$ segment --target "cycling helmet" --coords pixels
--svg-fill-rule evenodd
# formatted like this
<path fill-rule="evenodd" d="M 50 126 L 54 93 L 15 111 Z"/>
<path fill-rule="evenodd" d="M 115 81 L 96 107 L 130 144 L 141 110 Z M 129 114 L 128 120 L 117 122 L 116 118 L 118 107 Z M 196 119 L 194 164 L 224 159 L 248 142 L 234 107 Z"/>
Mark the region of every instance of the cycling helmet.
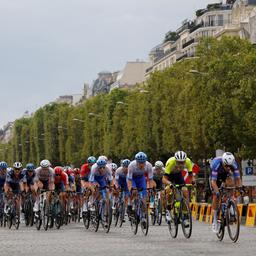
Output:
<path fill-rule="evenodd" d="M 122 166 L 124 167 L 128 167 L 130 163 L 130 160 L 128 159 L 124 159 L 122 162 Z"/>
<path fill-rule="evenodd" d="M 183 151 L 177 151 L 175 154 L 175 160 L 179 162 L 183 162 L 186 161 L 187 156 L 185 152 Z"/>
<path fill-rule="evenodd" d="M 99 159 L 104 159 L 107 163 L 108 159 L 106 156 L 102 155 L 97 158 Z"/>
<path fill-rule="evenodd" d="M 69 175 L 73 175 L 74 173 L 72 169 L 70 168 L 68 168 L 66 172 L 68 176 Z"/>
<path fill-rule="evenodd" d="M 225 152 L 222 156 L 222 162 L 225 166 L 226 165 L 232 166 L 234 164 L 235 160 L 235 158 L 233 154 L 229 152 Z"/>
<path fill-rule="evenodd" d="M 36 168 L 35 167 L 33 163 L 29 163 L 26 165 L 26 169 L 30 171 L 32 171 Z"/>
<path fill-rule="evenodd" d="M 92 164 L 96 163 L 96 158 L 94 156 L 90 156 L 89 158 L 88 156 L 87 163 L 94 163 Z"/>
<path fill-rule="evenodd" d="M 143 152 L 138 152 L 135 156 L 136 161 L 140 163 L 145 163 L 147 160 L 147 155 Z"/>
<path fill-rule="evenodd" d="M 98 167 L 105 167 L 107 163 L 104 159 L 100 158 L 102 159 L 99 158 L 96 163 Z"/>
<path fill-rule="evenodd" d="M 58 166 L 54 168 L 54 171 L 55 175 L 61 175 L 63 171 L 62 167 Z"/>
<path fill-rule="evenodd" d="M 117 170 L 118 167 L 117 164 L 113 163 L 111 163 L 112 169 L 112 170 L 116 171 L 114 170 Z"/>
<path fill-rule="evenodd" d="M 156 161 L 155 163 L 155 167 L 158 168 L 163 168 L 164 166 L 163 162 L 159 161 Z"/>
<path fill-rule="evenodd" d="M 79 175 L 80 173 L 80 169 L 78 168 L 74 168 L 74 174 Z"/>
<path fill-rule="evenodd" d="M 17 169 L 21 169 L 22 168 L 22 164 L 20 162 L 16 162 L 13 164 L 13 168 Z"/>
<path fill-rule="evenodd" d="M 8 168 L 8 164 L 6 162 L 2 161 L 1 163 L 0 161 L 0 169 L 2 170 L 6 170 Z"/>
<path fill-rule="evenodd" d="M 46 160 L 42 160 L 40 163 L 40 166 L 43 168 L 49 168 L 51 164 L 50 164 L 49 160 L 45 159 Z"/>

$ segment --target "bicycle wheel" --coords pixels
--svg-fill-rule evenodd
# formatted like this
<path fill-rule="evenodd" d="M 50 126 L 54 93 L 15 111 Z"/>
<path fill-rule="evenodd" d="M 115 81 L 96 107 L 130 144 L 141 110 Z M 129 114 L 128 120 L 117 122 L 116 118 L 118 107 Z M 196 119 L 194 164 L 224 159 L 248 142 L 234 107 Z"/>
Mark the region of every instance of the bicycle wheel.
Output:
<path fill-rule="evenodd" d="M 13 222 L 13 215 L 11 212 L 10 214 L 7 218 L 7 226 L 10 230 L 11 229 Z"/>
<path fill-rule="evenodd" d="M 100 217 L 99 207 L 98 203 L 95 202 L 94 204 L 94 208 L 91 212 L 90 210 L 90 226 L 94 232 L 97 232 L 99 227 Z"/>
<path fill-rule="evenodd" d="M 156 208 L 155 207 L 152 209 L 150 209 L 151 224 L 154 226 L 156 222 L 157 217 Z"/>
<path fill-rule="evenodd" d="M 141 219 L 140 217 L 141 227 L 142 233 L 146 236 L 147 236 L 149 227 L 149 223 L 148 210 L 147 204 L 146 204 L 143 202 L 142 201 L 140 210 L 141 214 Z"/>
<path fill-rule="evenodd" d="M 123 201 L 119 207 L 119 227 L 123 227 L 122 226 L 124 222 L 125 214 L 125 204 Z"/>
<path fill-rule="evenodd" d="M 221 241 L 222 241 L 224 237 L 225 231 L 225 219 L 221 218 L 221 220 L 218 220 L 219 226 L 220 224 L 219 230 L 220 231 L 216 234 L 220 242 Z"/>
<path fill-rule="evenodd" d="M 157 222 L 159 226 L 161 225 L 162 221 L 162 204 L 161 199 L 158 199 L 158 202 L 156 210 L 157 210 L 157 215 L 156 213 L 157 217 Z"/>
<path fill-rule="evenodd" d="M 41 211 L 37 211 L 39 212 L 35 213 L 35 221 L 36 229 L 39 230 L 40 230 L 42 223 L 42 216 Z"/>
<path fill-rule="evenodd" d="M 137 204 L 137 200 L 134 200 L 133 207 L 134 211 L 133 209 L 132 212 L 130 215 L 130 219 L 131 229 L 135 236 L 137 234 L 139 221 L 138 209 Z"/>
<path fill-rule="evenodd" d="M 170 234 L 172 238 L 176 238 L 178 233 L 178 218 L 177 214 L 175 210 L 175 207 L 174 207 L 170 210 L 166 210 L 166 218 Z"/>
<path fill-rule="evenodd" d="M 103 200 L 102 204 L 101 215 L 101 220 L 104 231 L 107 233 L 110 231 L 112 216 L 112 209 L 110 200 Z"/>
<path fill-rule="evenodd" d="M 237 241 L 239 237 L 240 227 L 240 219 L 239 212 L 237 208 L 237 206 L 233 200 L 230 200 L 227 207 L 226 212 L 226 222 L 229 236 L 232 241 L 235 242 Z"/>
<path fill-rule="evenodd" d="M 20 215 L 21 214 L 17 213 L 15 215 L 14 221 L 14 225 L 17 231 L 19 229 L 20 221 Z"/>
<path fill-rule="evenodd" d="M 180 214 L 181 224 L 184 236 L 188 239 L 191 236 L 192 232 L 192 218 L 190 209 L 188 204 L 186 200 L 182 199 L 182 200 L 180 204 Z"/>
<path fill-rule="evenodd" d="M 118 203 L 115 203 L 115 213 L 113 214 L 115 226 L 116 227 L 119 221 L 120 213 L 121 208 L 119 207 L 122 206 Z"/>
<path fill-rule="evenodd" d="M 48 230 L 50 217 L 49 214 L 49 206 L 47 202 L 46 204 L 46 200 L 43 205 L 43 226 L 46 232 L 47 228 Z"/>
<path fill-rule="evenodd" d="M 87 212 L 83 212 L 82 219 L 83 217 L 83 222 L 86 229 L 88 229 L 90 225 L 90 211 L 88 210 Z"/>

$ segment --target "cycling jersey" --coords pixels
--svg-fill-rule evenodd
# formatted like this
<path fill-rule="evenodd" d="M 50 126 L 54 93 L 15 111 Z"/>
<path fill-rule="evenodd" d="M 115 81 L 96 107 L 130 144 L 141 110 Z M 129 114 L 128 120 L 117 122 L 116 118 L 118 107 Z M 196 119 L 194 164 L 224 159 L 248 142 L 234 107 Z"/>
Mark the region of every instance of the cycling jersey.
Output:
<path fill-rule="evenodd" d="M 91 173 L 89 178 L 89 182 L 96 183 L 97 183 L 101 186 L 99 187 L 104 187 L 106 186 L 108 181 L 112 181 L 113 179 L 111 170 L 107 166 L 103 169 L 99 169 L 99 168 L 96 163 L 92 166 Z"/>
<path fill-rule="evenodd" d="M 6 175 L 6 179 L 5 183 L 10 186 L 14 194 L 15 192 L 15 194 L 19 193 L 20 189 L 20 182 L 22 182 L 24 175 L 24 173 L 23 175 L 21 171 L 18 175 L 15 175 L 15 173 L 14 169 L 10 168 L 9 168 Z"/>
<path fill-rule="evenodd" d="M 41 181 L 45 181 L 54 182 L 54 170 L 50 167 L 46 169 L 42 168 L 43 167 L 38 167 L 35 171 L 35 173 L 34 182 Z"/>
<path fill-rule="evenodd" d="M 211 180 L 215 180 L 216 181 L 221 179 L 224 182 L 229 175 L 231 175 L 235 178 L 240 178 L 240 174 L 239 169 L 237 162 L 233 162 L 235 163 L 231 166 L 231 171 L 226 171 L 223 166 L 221 157 L 217 157 L 213 159 L 210 166 L 211 172 Z"/>
<path fill-rule="evenodd" d="M 128 191 L 127 182 L 127 172 L 125 172 L 123 167 L 120 167 L 116 170 L 115 175 L 115 179 L 119 187 L 121 187 L 122 190 Z"/>
<path fill-rule="evenodd" d="M 164 175 L 165 171 L 165 168 L 161 168 L 163 169 L 159 171 L 159 169 L 155 167 L 153 167 L 153 180 L 155 181 L 156 185 L 156 189 L 161 190 L 163 188 L 163 184 L 162 179 Z"/>
<path fill-rule="evenodd" d="M 167 160 L 165 170 L 165 174 L 168 175 L 181 172 L 181 171 L 177 169 L 177 165 L 175 157 L 172 157 Z M 188 158 L 186 158 L 185 163 L 184 169 L 185 168 L 187 169 L 189 173 L 192 173 L 192 169 L 193 165 L 192 161 Z"/>
<path fill-rule="evenodd" d="M 85 165 L 84 163 L 81 167 L 81 172 L 80 177 L 81 175 L 81 180 L 86 181 L 84 182 L 88 182 L 90 174 L 91 167 L 90 166 L 87 162 Z"/>
<path fill-rule="evenodd" d="M 22 172 L 22 173 L 24 176 L 22 182 L 28 184 L 26 185 L 30 186 L 34 184 L 35 171 L 34 169 L 31 176 L 30 173 L 27 169 L 23 169 Z"/>
<path fill-rule="evenodd" d="M 139 169 L 138 165 L 136 160 L 135 160 L 131 162 L 128 167 L 128 173 L 127 177 L 131 182 L 132 180 L 132 187 L 143 191 L 142 192 L 143 197 L 146 197 L 147 195 L 147 190 L 146 192 L 147 187 L 146 182 L 146 177 L 145 177 L 146 175 L 148 179 L 151 180 L 153 179 L 153 169 L 151 163 L 150 164 L 147 160 L 145 163 L 145 165 L 143 169 Z"/>
<path fill-rule="evenodd" d="M 6 179 L 6 173 L 4 171 L 0 170 L 0 194 L 2 190 L 3 191 L 4 184 Z"/>

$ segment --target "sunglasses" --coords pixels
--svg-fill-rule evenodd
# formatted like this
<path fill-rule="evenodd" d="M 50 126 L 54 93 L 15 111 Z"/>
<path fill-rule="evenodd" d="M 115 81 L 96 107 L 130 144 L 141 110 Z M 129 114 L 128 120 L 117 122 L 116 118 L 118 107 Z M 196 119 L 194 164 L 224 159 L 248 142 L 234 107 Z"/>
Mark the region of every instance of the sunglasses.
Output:
<path fill-rule="evenodd" d="M 105 169 L 105 167 L 99 167 L 99 169 Z"/>
<path fill-rule="evenodd" d="M 20 168 L 14 168 L 15 171 L 20 171 L 22 169 Z"/>
<path fill-rule="evenodd" d="M 61 176 L 61 174 L 55 174 L 55 176 Z"/>

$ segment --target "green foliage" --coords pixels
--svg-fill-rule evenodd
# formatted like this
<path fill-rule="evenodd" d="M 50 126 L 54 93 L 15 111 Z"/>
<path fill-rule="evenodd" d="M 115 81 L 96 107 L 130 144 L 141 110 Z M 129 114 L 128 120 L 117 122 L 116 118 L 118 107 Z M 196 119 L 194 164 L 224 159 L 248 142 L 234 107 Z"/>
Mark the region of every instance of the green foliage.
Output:
<path fill-rule="evenodd" d="M 214 154 L 215 149 L 220 147 L 233 152 L 237 152 L 240 157 L 247 157 L 254 158 L 256 149 L 256 105 L 255 101 L 256 93 L 256 48 L 248 42 L 237 38 L 224 38 L 219 41 L 212 38 L 205 38 L 200 44 L 197 49 L 198 58 L 182 61 L 163 71 L 153 73 L 146 84 L 139 85 L 134 89 L 129 91 L 117 89 L 108 94 L 94 97 L 75 107 L 64 104 L 50 104 L 38 110 L 32 118 L 16 120 L 14 127 L 14 137 L 8 145 L 0 145 L 0 157 L 10 162 L 17 160 L 37 163 L 44 158 L 49 158 L 53 164 L 69 164 L 80 165 L 90 155 L 98 156 L 104 154 L 116 161 L 127 157 L 132 158 L 137 151 L 142 150 L 146 152 L 152 161 L 161 157 L 166 156 L 179 149 L 185 150 L 194 159 L 210 157 Z M 200 71 L 191 73 L 190 69 Z M 144 89 L 144 94 L 139 90 Z"/>

